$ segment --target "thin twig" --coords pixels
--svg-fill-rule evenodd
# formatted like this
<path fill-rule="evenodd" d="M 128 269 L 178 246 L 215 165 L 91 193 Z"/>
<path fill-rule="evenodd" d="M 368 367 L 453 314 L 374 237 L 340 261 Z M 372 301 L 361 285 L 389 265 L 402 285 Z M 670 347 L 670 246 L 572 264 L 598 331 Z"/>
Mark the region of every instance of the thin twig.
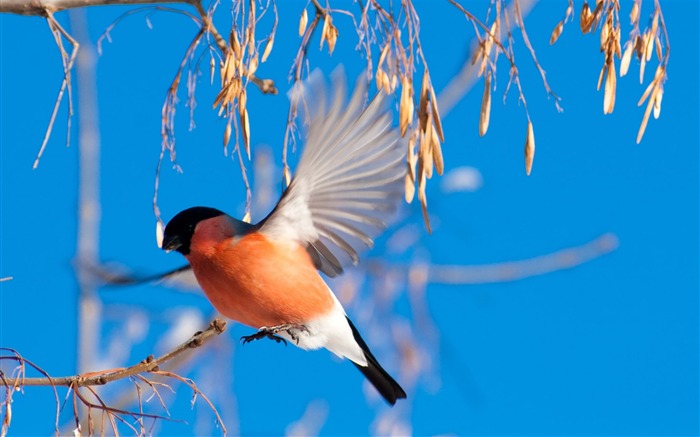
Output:
<path fill-rule="evenodd" d="M 64 67 L 64 75 L 58 95 L 56 99 L 52 113 L 42 144 L 33 164 L 33 168 L 36 169 L 42 156 L 52 132 L 53 126 L 66 88 L 68 88 L 69 96 L 69 106 L 67 132 L 67 141 L 70 142 L 70 122 L 73 113 L 72 106 L 72 97 L 71 78 L 70 74 L 79 49 L 79 45 L 76 40 L 71 37 L 55 19 L 52 12 L 48 8 L 45 12 L 46 19 L 53 36 L 59 49 Z M 69 56 L 64 50 L 61 35 L 69 41 L 73 48 Z"/>

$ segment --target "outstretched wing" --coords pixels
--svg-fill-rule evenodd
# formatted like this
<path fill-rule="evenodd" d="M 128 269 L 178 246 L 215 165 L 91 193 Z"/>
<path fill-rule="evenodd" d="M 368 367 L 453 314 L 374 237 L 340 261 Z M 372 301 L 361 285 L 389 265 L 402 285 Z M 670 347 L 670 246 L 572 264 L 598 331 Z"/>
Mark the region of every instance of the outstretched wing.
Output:
<path fill-rule="evenodd" d="M 307 139 L 296 173 L 285 193 L 271 214 L 258 225 L 260 232 L 274 238 L 295 241 L 305 245 L 317 268 L 329 276 L 335 276 L 343 272 L 343 265 L 358 263 L 360 250 L 373 246 L 373 239 L 386 228 L 386 221 L 396 208 L 402 197 L 402 178 L 406 175 L 405 148 L 401 145 L 399 130 L 392 125 L 392 116 L 388 106 L 389 97 L 381 92 L 365 107 L 367 89 L 363 78 L 358 81 L 350 101 L 346 101 L 346 82 L 343 70 L 336 70 L 332 76 L 332 85 L 330 91 L 317 71 L 301 89 L 299 107 L 309 115 Z"/>
<path fill-rule="evenodd" d="M 137 275 L 127 271 L 122 267 L 86 264 L 83 264 L 78 267 L 88 274 L 95 280 L 100 283 L 107 286 L 121 286 L 138 285 L 148 283 L 162 283 L 168 286 L 192 288 L 201 288 L 198 283 L 190 265 L 188 264 L 168 271 L 155 274 L 145 275 Z"/>

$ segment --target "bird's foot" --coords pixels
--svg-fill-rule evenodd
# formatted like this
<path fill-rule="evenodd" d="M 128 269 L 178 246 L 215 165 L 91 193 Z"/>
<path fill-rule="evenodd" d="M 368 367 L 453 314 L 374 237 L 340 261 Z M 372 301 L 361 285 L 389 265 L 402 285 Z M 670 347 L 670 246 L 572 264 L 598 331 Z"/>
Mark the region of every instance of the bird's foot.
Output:
<path fill-rule="evenodd" d="M 283 342 L 286 346 L 287 342 L 284 338 L 276 335 L 281 332 L 286 332 L 293 341 L 298 345 L 298 332 L 309 331 L 305 325 L 293 324 L 282 324 L 271 327 L 262 327 L 254 334 L 241 337 L 242 344 L 246 344 L 259 339 L 267 338 L 275 341 L 279 343 Z"/>

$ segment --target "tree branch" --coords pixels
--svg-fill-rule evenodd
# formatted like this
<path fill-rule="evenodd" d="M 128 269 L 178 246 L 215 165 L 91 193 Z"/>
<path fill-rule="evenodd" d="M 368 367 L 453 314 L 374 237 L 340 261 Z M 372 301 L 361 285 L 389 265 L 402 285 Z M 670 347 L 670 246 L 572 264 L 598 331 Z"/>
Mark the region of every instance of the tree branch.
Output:
<path fill-rule="evenodd" d="M 483 265 L 429 265 L 428 280 L 432 283 L 438 283 L 456 285 L 491 283 L 501 283 L 549 273 L 572 268 L 611 252 L 617 248 L 619 243 L 615 234 L 606 233 L 593 240 L 579 246 L 567 248 L 548 254 L 524 260 Z"/>
<path fill-rule="evenodd" d="M 173 350 L 159 357 L 154 359 L 152 355 L 139 363 L 126 368 L 119 369 L 115 371 L 99 372 L 60 377 L 14 378 L 3 378 L 1 383 L 7 387 L 46 386 L 57 386 L 80 387 L 102 385 L 118 380 L 131 377 L 146 372 L 159 371 L 158 366 L 169 361 L 190 349 L 198 348 L 226 330 L 226 322 L 219 319 L 214 319 L 206 330 L 196 333 L 189 339 Z M 0 359 L 23 360 L 15 356 L 5 356 Z"/>
<path fill-rule="evenodd" d="M 48 12 L 58 12 L 64 10 L 85 7 L 117 5 L 133 5 L 150 4 L 173 3 L 184 3 L 191 4 L 200 3 L 189 0 L 34 0 L 30 1 L 24 0 L 2 0 L 0 3 L 0 13 L 11 13 L 29 16 L 39 16 L 46 17 Z"/>

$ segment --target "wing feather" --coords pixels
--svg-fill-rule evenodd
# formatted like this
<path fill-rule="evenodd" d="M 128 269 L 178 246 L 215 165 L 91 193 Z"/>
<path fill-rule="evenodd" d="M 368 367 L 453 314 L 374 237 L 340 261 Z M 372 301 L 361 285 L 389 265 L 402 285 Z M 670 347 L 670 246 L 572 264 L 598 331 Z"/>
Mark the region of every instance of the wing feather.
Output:
<path fill-rule="evenodd" d="M 392 126 L 392 113 L 388 107 L 389 97 L 381 92 L 365 107 L 367 91 L 365 80 L 359 79 L 351 98 L 346 102 L 347 87 L 344 73 L 339 69 L 332 76 L 332 90 L 328 91 L 324 80 L 315 72 L 309 81 L 301 86 L 299 105 L 308 115 L 309 124 L 306 143 L 294 178 L 271 214 L 258 225 L 260 231 L 274 238 L 296 241 L 306 246 L 317 268 L 332 277 L 342 273 L 344 265 L 359 263 L 359 252 L 373 245 L 373 239 L 385 229 L 387 221 L 400 203 L 403 187 L 402 178 L 406 175 L 405 154 L 398 129 Z"/>

